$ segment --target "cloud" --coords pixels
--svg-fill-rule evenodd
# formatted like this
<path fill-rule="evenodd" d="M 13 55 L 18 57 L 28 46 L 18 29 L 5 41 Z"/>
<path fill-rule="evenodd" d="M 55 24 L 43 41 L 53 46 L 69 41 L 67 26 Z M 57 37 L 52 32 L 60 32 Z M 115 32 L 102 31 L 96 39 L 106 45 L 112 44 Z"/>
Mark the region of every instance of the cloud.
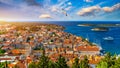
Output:
<path fill-rule="evenodd" d="M 5 8 L 14 7 L 12 6 L 2 2 L 0 2 L 0 8 Z"/>
<path fill-rule="evenodd" d="M 93 2 L 93 0 L 83 0 L 86 2 Z"/>
<path fill-rule="evenodd" d="M 68 2 L 68 3 L 67 7 L 66 7 L 63 9 L 67 11 L 71 10 L 72 6 L 73 7 L 71 2 Z"/>
<path fill-rule="evenodd" d="M 72 5 L 72 3 L 70 2 L 68 2 L 68 5 Z"/>
<path fill-rule="evenodd" d="M 85 16 L 92 15 L 97 12 L 100 11 L 100 6 L 93 6 L 91 7 L 83 8 L 79 11 L 76 13 L 81 16 Z"/>
<path fill-rule="evenodd" d="M 26 3 L 28 5 L 36 6 L 40 6 L 42 5 L 35 0 L 0 0 L 0 2 L 10 5 L 17 5 L 15 4 L 19 5 L 21 3 Z"/>
<path fill-rule="evenodd" d="M 113 7 L 116 11 L 116 9 L 120 9 L 120 3 L 117 4 L 111 7 Z"/>
<path fill-rule="evenodd" d="M 106 7 L 101 7 L 97 5 L 98 6 L 92 6 L 84 8 L 83 8 L 77 12 L 77 15 L 84 16 L 91 16 L 92 14 L 92 16 L 96 14 L 103 13 L 101 12 L 105 13 L 112 12 L 116 10 L 119 10 L 120 8 L 120 3 L 116 4 L 111 7 L 108 7 L 104 6 Z"/>
<path fill-rule="evenodd" d="M 52 14 L 52 15 L 63 16 L 67 16 L 67 12 L 71 10 L 73 8 L 72 4 L 73 3 L 68 0 L 62 0 L 60 1 L 56 4 L 53 5 L 49 8 L 51 12 L 55 12 L 53 13 Z"/>
<path fill-rule="evenodd" d="M 58 7 L 56 6 L 52 6 L 51 9 L 52 12 L 57 12 L 58 11 Z"/>
<path fill-rule="evenodd" d="M 120 9 L 120 3 L 116 4 L 111 7 L 103 7 L 102 10 L 106 12 L 112 12 L 116 10 Z"/>
<path fill-rule="evenodd" d="M 56 5 L 61 6 L 64 4 L 68 1 L 70 0 L 61 0 L 59 4 Z"/>
<path fill-rule="evenodd" d="M 67 19 L 71 17 L 69 16 L 76 18 L 74 19 L 78 18 L 76 19 L 80 18 L 79 19 L 83 17 L 84 19 L 86 15 L 86 19 L 88 15 L 92 17 L 95 15 L 100 15 L 100 13 L 102 17 L 103 14 L 108 14 L 109 12 L 113 12 L 120 9 L 120 3 L 117 4 L 112 6 L 103 6 L 105 5 L 103 1 L 101 3 L 97 4 L 98 3 L 94 3 L 92 2 L 96 0 L 86 0 L 78 1 L 78 0 L 74 2 L 75 1 L 69 0 L 53 0 L 55 1 L 49 0 L 0 0 L 0 17 L 3 18 L 20 19 L 18 18 L 25 19 L 37 19 L 41 18 L 42 21 L 44 17 L 44 19 L 47 18 L 47 20 L 54 18 L 56 19 L 54 20 L 59 19 Z M 90 5 L 94 5 L 89 7 L 87 7 Z M 69 14 L 67 17 L 66 14 Z M 89 4 L 88 3 L 90 4 L 88 5 L 85 4 Z M 77 14 L 77 15 L 74 14 L 78 13 Z M 89 18 L 91 17 L 88 17 L 88 19 Z M 44 14 L 45 13 L 47 14 Z"/>
<path fill-rule="evenodd" d="M 103 7 L 103 9 L 102 7 L 103 11 L 108 12 L 112 12 L 114 9 L 110 7 Z"/>
<path fill-rule="evenodd" d="M 59 3 L 56 4 L 51 6 L 50 9 L 52 12 L 57 12 L 59 13 L 62 12 L 62 9 L 64 9 L 68 5 L 68 3 L 67 4 L 65 4 L 69 0 L 59 1 Z M 69 4 L 70 4 L 70 3 Z"/>
<path fill-rule="evenodd" d="M 10 4 L 14 2 L 14 0 L 0 0 L 0 2 L 6 4 Z"/>
<path fill-rule="evenodd" d="M 29 5 L 40 6 L 40 4 L 34 0 L 23 0 Z"/>
<path fill-rule="evenodd" d="M 38 17 L 41 18 L 52 18 L 50 14 L 42 14 Z"/>
<path fill-rule="evenodd" d="M 68 11 L 73 7 L 71 6 L 67 7 L 66 6 L 65 10 Z"/>
<path fill-rule="evenodd" d="M 2 18 L 6 18 L 13 19 L 18 18 L 18 19 L 22 18 L 25 19 L 23 18 L 28 19 L 34 19 L 32 18 L 36 19 L 40 19 L 38 17 L 40 13 L 41 15 L 44 11 L 44 13 L 48 11 L 37 4 L 39 3 L 36 2 L 36 0 L 0 0 L 0 17 Z"/>

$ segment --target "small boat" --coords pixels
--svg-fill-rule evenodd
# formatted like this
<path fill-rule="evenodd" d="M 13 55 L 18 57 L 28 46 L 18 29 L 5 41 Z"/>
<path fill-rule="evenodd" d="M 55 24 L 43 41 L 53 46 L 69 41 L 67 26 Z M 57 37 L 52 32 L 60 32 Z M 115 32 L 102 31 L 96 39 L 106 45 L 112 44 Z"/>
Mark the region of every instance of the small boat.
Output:
<path fill-rule="evenodd" d="M 110 28 L 102 27 L 95 27 L 97 28 L 92 28 L 91 31 L 108 31 L 109 29 Z"/>
<path fill-rule="evenodd" d="M 102 38 L 105 40 L 114 40 L 114 38 L 109 36 L 109 37 Z"/>

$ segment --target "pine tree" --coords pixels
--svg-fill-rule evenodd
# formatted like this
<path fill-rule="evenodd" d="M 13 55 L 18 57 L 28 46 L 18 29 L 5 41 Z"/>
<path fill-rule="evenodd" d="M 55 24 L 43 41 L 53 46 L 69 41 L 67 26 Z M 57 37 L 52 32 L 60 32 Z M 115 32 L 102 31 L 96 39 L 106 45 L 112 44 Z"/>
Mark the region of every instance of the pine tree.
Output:
<path fill-rule="evenodd" d="M 54 62 L 50 61 L 49 60 L 48 67 L 49 68 L 55 68 L 55 66 L 56 66 Z"/>
<path fill-rule="evenodd" d="M 61 56 L 59 56 L 58 61 L 56 63 L 56 68 L 69 68 L 67 64 L 66 63 L 65 58 Z"/>
<path fill-rule="evenodd" d="M 49 66 L 48 67 L 49 59 L 46 55 L 45 57 L 45 51 L 43 49 L 43 53 L 42 56 L 41 56 L 39 61 L 37 65 L 38 68 L 48 68 Z"/>
<path fill-rule="evenodd" d="M 72 68 L 80 68 L 79 63 L 79 59 L 77 58 L 75 58 L 74 63 L 73 62 Z"/>

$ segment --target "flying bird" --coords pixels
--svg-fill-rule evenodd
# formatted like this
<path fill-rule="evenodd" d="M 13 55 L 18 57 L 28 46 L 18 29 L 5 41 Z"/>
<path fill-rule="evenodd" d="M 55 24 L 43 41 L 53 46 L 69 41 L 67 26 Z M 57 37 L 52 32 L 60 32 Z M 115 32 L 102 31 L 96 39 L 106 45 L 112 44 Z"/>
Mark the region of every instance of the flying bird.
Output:
<path fill-rule="evenodd" d="M 67 12 L 63 9 L 62 8 L 62 13 L 66 16 L 68 16 Z"/>

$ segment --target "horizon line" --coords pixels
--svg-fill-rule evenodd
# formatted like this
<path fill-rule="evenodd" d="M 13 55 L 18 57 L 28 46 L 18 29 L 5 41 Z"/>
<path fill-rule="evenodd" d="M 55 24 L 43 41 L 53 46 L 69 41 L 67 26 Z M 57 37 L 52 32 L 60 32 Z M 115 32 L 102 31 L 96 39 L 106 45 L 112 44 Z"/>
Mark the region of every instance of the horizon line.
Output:
<path fill-rule="evenodd" d="M 50 21 L 46 20 L 42 20 L 44 21 L 38 20 L 20 20 L 22 21 L 18 20 L 13 20 L 15 21 L 0 21 L 1 22 L 70 22 L 70 21 L 77 22 L 77 20 L 68 20 L 69 21 L 64 20 L 48 20 Z M 80 22 L 120 22 L 120 20 L 90 20 L 84 21 L 86 20 L 82 21 L 84 20 L 80 21 L 82 20 L 78 20 Z"/>

